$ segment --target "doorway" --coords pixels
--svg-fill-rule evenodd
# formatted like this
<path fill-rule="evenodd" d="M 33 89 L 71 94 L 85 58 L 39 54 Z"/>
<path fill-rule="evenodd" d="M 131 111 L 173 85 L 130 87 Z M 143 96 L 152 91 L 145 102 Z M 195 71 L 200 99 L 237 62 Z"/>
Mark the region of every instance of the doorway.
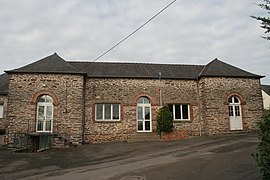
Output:
<path fill-rule="evenodd" d="M 151 105 L 149 99 L 146 97 L 140 97 L 137 102 L 137 132 L 152 132 L 152 128 Z"/>
<path fill-rule="evenodd" d="M 243 130 L 242 121 L 241 109 L 240 102 L 239 98 L 235 96 L 233 96 L 229 98 L 229 109 L 230 125 L 230 130 Z"/>

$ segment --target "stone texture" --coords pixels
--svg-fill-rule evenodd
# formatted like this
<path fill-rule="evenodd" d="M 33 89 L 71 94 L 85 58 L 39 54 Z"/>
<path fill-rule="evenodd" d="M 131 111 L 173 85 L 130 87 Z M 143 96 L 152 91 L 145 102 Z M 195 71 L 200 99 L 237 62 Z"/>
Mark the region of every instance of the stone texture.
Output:
<path fill-rule="evenodd" d="M 170 141 L 184 139 L 188 138 L 189 134 L 188 136 L 189 132 L 186 130 L 175 130 L 169 133 L 162 133 L 161 138 L 162 141 Z"/>
<path fill-rule="evenodd" d="M 3 105 L 3 118 L 0 118 L 0 129 L 7 129 L 8 127 L 9 121 L 8 123 L 7 115 L 7 111 L 8 97 L 3 95 L 0 95 L 0 105 Z"/>
<path fill-rule="evenodd" d="M 202 128 L 203 133 L 208 135 L 229 133 L 230 132 L 228 104 L 228 99 L 232 94 L 240 98 L 241 104 L 241 109 L 243 125 L 243 130 L 248 131 L 257 131 L 257 124 L 262 116 L 263 108 L 263 104 L 260 86 L 260 80 L 256 79 L 240 78 L 204 78 L 200 80 L 200 109 L 203 127 Z"/>
<path fill-rule="evenodd" d="M 17 74 L 11 74 L 9 85 L 8 113 L 9 125 L 9 133 L 30 133 L 35 132 L 36 126 L 36 105 L 38 97 L 42 95 L 47 94 L 53 97 L 54 101 L 53 133 L 68 134 L 71 142 L 79 144 L 82 143 L 82 137 L 83 105 L 83 77 L 78 75 L 50 74 Z"/>
<path fill-rule="evenodd" d="M 88 79 L 86 85 L 86 141 L 91 143 L 94 142 L 99 142 L 117 140 L 124 140 L 133 135 L 137 133 L 137 122 L 136 118 L 137 100 L 140 96 L 145 96 L 149 98 L 151 103 L 152 119 L 153 119 L 152 123 L 153 131 L 157 130 L 156 129 L 155 120 L 155 115 L 157 110 L 159 106 L 159 93 L 158 89 L 159 85 L 159 81 L 155 80 L 125 79 Z M 121 110 L 121 120 L 116 122 L 101 122 L 95 121 L 95 103 L 119 103 Z"/>
<path fill-rule="evenodd" d="M 262 98 L 259 79 L 245 78 L 217 78 L 207 77 L 196 80 L 177 80 L 163 79 L 161 82 L 157 79 L 104 78 L 87 78 L 84 86 L 84 77 L 80 75 L 53 74 L 13 73 L 10 78 L 7 117 L 9 124 L 9 133 L 18 133 L 35 132 L 36 120 L 36 102 L 38 97 L 44 94 L 52 96 L 54 100 L 54 112 L 53 133 L 57 134 L 53 140 L 53 147 L 65 146 L 70 144 L 95 143 L 110 141 L 123 141 L 137 135 L 137 101 L 139 97 L 144 96 L 150 100 L 151 105 L 152 127 L 152 131 L 156 133 L 156 113 L 160 106 L 160 89 L 162 96 L 162 104 L 175 104 L 186 103 L 190 105 L 190 121 L 174 121 L 174 128 L 176 130 L 163 140 L 176 139 L 180 139 L 188 136 L 209 135 L 230 133 L 229 117 L 228 112 L 228 98 L 232 95 L 236 95 L 241 101 L 241 105 L 244 131 L 257 131 L 257 123 L 262 115 Z M 121 111 L 120 117 L 120 121 L 112 122 L 101 122 L 95 120 L 95 103 L 119 103 Z"/>

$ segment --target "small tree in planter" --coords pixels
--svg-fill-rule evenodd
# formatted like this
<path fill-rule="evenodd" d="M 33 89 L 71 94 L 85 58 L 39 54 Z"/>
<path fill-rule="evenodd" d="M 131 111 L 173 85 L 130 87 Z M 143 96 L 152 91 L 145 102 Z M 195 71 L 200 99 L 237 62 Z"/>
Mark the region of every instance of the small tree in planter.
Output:
<path fill-rule="evenodd" d="M 162 132 L 168 133 L 173 131 L 173 120 L 172 115 L 168 106 L 167 105 L 162 107 L 158 110 L 157 115 L 157 130 L 160 136 L 161 139 L 161 137 Z"/>
<path fill-rule="evenodd" d="M 259 124 L 259 138 L 261 141 L 259 145 L 258 146 L 256 155 L 255 155 L 258 166 L 259 166 L 263 176 L 263 179 L 270 179 L 270 110 L 265 110 L 264 115 L 262 119 Z"/>

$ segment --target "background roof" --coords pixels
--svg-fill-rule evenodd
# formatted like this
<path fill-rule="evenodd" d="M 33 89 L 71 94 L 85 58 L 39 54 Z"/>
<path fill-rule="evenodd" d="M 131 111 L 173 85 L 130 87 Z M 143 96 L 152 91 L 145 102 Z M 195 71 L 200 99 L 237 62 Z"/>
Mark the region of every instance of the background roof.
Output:
<path fill-rule="evenodd" d="M 1 74 L 0 77 L 0 95 L 7 95 L 8 93 L 8 85 L 9 77 L 7 73 L 3 73 L 5 74 Z"/>
<path fill-rule="evenodd" d="M 262 90 L 267 94 L 270 96 L 270 85 L 261 85 Z"/>

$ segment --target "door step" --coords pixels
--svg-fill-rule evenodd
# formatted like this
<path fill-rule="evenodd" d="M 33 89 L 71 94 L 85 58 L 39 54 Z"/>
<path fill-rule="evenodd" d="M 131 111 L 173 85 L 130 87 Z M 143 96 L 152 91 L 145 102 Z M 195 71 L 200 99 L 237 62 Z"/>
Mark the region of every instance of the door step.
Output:
<path fill-rule="evenodd" d="M 143 132 L 145 133 L 138 133 L 133 136 L 127 140 L 128 143 L 133 142 L 159 142 L 160 140 L 160 138 L 158 134 L 157 133 L 149 132 L 151 133 L 147 132 Z"/>

